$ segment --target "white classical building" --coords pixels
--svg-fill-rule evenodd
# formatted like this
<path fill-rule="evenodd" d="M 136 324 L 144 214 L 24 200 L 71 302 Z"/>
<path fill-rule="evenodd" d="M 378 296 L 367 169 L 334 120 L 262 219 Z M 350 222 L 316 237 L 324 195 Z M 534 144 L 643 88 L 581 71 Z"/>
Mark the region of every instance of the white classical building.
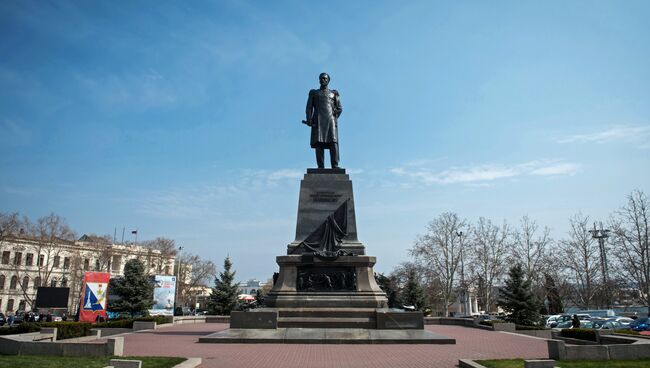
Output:
<path fill-rule="evenodd" d="M 249 279 L 248 281 L 242 282 L 239 283 L 238 288 L 240 294 L 244 294 L 255 295 L 257 291 L 268 285 L 268 282 L 266 283 L 260 281 L 256 279 Z"/>
<path fill-rule="evenodd" d="M 43 241 L 31 238 L 10 238 L 0 242 L 0 312 L 30 311 L 33 307 L 36 297 L 36 291 L 39 286 L 70 287 L 68 307 L 70 313 L 75 313 L 79 301 L 83 276 L 85 271 L 109 272 L 111 277 L 122 276 L 126 261 L 136 258 L 144 262 L 149 274 L 173 275 L 175 257 L 171 255 L 162 255 L 160 251 L 135 245 L 123 244 L 113 244 L 105 239 L 84 235 L 77 241 L 58 240 L 54 241 Z"/>

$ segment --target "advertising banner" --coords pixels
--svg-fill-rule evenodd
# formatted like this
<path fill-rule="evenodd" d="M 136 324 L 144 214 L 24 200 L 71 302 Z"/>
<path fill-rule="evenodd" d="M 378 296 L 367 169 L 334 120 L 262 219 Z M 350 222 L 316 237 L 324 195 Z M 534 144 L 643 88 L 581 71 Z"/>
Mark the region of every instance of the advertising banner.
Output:
<path fill-rule="evenodd" d="M 174 307 L 176 287 L 176 276 L 160 275 L 155 275 L 154 294 L 154 304 L 148 312 L 152 315 L 165 315 L 172 316 Z"/>
<path fill-rule="evenodd" d="M 110 279 L 110 273 L 90 272 L 85 272 L 82 287 L 82 297 L 80 302 L 79 321 L 82 322 L 94 322 L 97 320 L 97 316 L 100 316 L 106 320 L 107 297 L 107 290 Z"/>

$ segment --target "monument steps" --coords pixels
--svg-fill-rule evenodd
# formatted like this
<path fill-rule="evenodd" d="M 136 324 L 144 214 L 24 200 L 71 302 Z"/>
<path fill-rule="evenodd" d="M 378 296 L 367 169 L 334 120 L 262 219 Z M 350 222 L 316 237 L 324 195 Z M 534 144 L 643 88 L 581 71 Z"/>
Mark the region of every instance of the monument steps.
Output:
<path fill-rule="evenodd" d="M 373 308 L 282 308 L 278 310 L 278 315 L 280 318 L 287 317 L 335 317 L 344 318 L 348 317 L 355 318 L 374 318 L 377 310 Z"/>
<path fill-rule="evenodd" d="M 278 310 L 278 327 L 285 328 L 376 328 L 376 310 L 371 308 L 283 308 Z"/>
<path fill-rule="evenodd" d="M 281 318 L 278 318 L 278 327 L 281 328 L 351 328 L 372 329 L 376 327 L 376 320 L 373 318 L 353 318 L 345 317 L 341 318 L 337 317 L 320 317 L 316 318 L 312 317 L 285 317 Z"/>

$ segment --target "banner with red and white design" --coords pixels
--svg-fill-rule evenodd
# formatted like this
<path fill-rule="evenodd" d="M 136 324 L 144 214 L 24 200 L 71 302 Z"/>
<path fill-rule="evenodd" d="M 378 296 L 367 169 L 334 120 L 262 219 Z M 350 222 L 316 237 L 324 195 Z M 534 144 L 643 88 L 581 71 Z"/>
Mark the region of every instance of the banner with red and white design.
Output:
<path fill-rule="evenodd" d="M 82 297 L 80 303 L 79 321 L 84 322 L 93 322 L 97 321 L 97 316 L 100 316 L 106 320 L 107 298 L 107 290 L 110 279 L 110 273 L 90 272 L 85 272 L 82 290 Z"/>

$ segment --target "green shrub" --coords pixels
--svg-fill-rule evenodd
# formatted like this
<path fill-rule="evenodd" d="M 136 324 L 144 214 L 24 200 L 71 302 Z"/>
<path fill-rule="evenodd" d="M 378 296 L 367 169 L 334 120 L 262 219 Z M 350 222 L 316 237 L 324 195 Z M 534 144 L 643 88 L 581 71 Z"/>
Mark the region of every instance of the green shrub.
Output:
<path fill-rule="evenodd" d="M 562 329 L 561 332 L 562 337 L 572 338 L 591 341 L 597 341 L 596 335 L 596 331 L 592 329 L 576 328 L 572 329 Z"/>
<path fill-rule="evenodd" d="M 88 336 L 92 327 L 91 323 L 79 322 L 47 322 L 38 324 L 42 327 L 52 327 L 57 328 L 57 340 L 61 340 L 66 339 Z"/>
<path fill-rule="evenodd" d="M 22 323 L 6 328 L 0 328 L 0 335 L 6 335 L 21 334 L 26 333 L 37 332 L 41 329 L 39 325 L 35 323 Z"/>
<path fill-rule="evenodd" d="M 636 331 L 627 329 L 619 329 L 612 331 L 615 333 L 625 334 L 634 335 L 640 335 L 640 333 Z"/>
<path fill-rule="evenodd" d="M 173 317 L 169 316 L 150 316 L 146 317 L 136 318 L 135 321 L 153 321 L 157 323 L 159 325 L 171 323 L 173 322 Z"/>
<path fill-rule="evenodd" d="M 501 320 L 482 320 L 478 323 L 481 325 L 488 326 L 493 326 L 494 324 L 505 323 L 505 321 Z"/>
<path fill-rule="evenodd" d="M 517 330 L 546 330 L 548 329 L 542 326 L 530 326 L 520 325 L 516 325 L 515 328 Z"/>

